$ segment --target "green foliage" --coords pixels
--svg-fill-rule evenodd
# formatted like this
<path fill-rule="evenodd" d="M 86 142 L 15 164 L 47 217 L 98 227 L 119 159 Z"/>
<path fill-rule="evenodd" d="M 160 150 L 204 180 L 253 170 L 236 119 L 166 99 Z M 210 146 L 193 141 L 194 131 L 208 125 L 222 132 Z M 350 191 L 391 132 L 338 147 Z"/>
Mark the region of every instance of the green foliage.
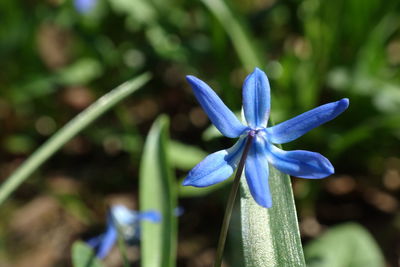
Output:
<path fill-rule="evenodd" d="M 189 170 L 192 168 L 207 156 L 207 153 L 198 148 L 194 146 L 190 146 L 176 141 L 170 141 L 168 148 L 168 156 L 170 159 L 172 165 L 177 168 L 184 170 Z"/>
<path fill-rule="evenodd" d="M 194 123 L 198 116 L 198 105 L 184 80 L 185 75 L 194 74 L 209 81 L 231 108 L 239 111 L 241 100 L 240 89 L 243 78 L 254 66 L 263 67 L 269 77 L 273 94 L 271 116 L 278 123 L 317 105 L 345 97 L 350 98 L 350 108 L 342 117 L 311 132 L 292 144 L 285 144 L 285 149 L 309 149 L 327 156 L 332 162 L 338 175 L 346 174 L 356 181 L 358 195 L 350 195 L 355 213 L 344 219 L 356 219 L 368 225 L 372 217 L 362 215 L 366 205 L 377 207 L 361 196 L 370 194 L 366 190 L 377 187 L 398 203 L 397 189 L 387 187 L 387 174 L 398 173 L 398 164 L 387 163 L 389 158 L 396 162 L 399 153 L 400 97 L 400 36 L 400 5 L 398 0 L 279 1 L 203 0 L 199 1 L 179 0 L 98 0 L 96 8 L 87 14 L 80 14 L 73 8 L 73 1 L 25 1 L 1 0 L 0 5 L 1 14 L 0 39 L 0 58 L 3 66 L 0 75 L 0 180 L 5 181 L 0 190 L 0 203 L 40 167 L 40 171 L 31 182 L 25 184 L 4 207 L 16 212 L 33 199 L 52 190 L 49 181 L 54 173 L 72 177 L 84 190 L 72 198 L 68 194 L 59 198 L 62 207 L 89 227 L 103 223 L 103 216 L 94 216 L 98 210 L 88 211 L 83 207 L 101 207 L 107 205 L 109 197 L 122 192 L 134 195 L 136 191 L 136 174 L 149 126 L 161 112 L 169 114 L 171 121 L 171 136 L 180 143 L 171 142 L 166 150 L 170 168 L 178 168 L 177 174 L 180 178 L 205 155 L 200 146 L 209 153 L 226 146 L 224 138 L 213 138 L 220 134 L 211 126 L 200 141 L 200 133 L 207 125 Z M 78 87 L 90 96 L 86 108 L 94 98 L 105 94 L 108 89 L 147 70 L 156 78 L 131 101 L 127 101 L 116 110 L 102 117 L 95 126 L 79 130 L 79 138 L 67 144 L 49 145 L 55 141 L 39 131 L 37 125 L 42 117 L 49 118 L 59 128 L 80 112 L 66 96 L 70 89 Z M 318 214 L 330 197 L 341 198 L 341 194 L 319 198 L 325 188 L 316 181 L 310 181 L 313 185 L 301 193 L 297 207 L 301 218 L 305 214 Z M 203 189 L 173 185 L 180 197 L 204 197 L 191 200 L 182 199 L 189 210 L 200 201 L 210 208 L 208 193 L 214 192 L 212 200 L 224 198 L 225 190 L 218 190 L 228 182 Z M 381 236 L 383 250 L 392 255 L 394 247 L 390 238 L 382 238 L 395 223 L 390 216 L 377 216 L 375 234 Z M 204 243 L 190 240 L 196 233 L 189 233 L 190 227 L 181 225 L 189 240 L 203 249 L 206 245 L 215 243 L 216 226 L 198 226 L 204 235 Z M 0 246 L 0 262 L 7 254 L 19 259 L 12 246 L 20 247 L 16 241 L 7 242 L 11 227 L 3 222 L 1 228 L 5 237 Z M 213 211 L 189 215 L 197 222 L 208 216 L 214 216 L 220 202 L 212 202 Z M 253 212 L 253 217 L 267 217 L 274 223 L 273 216 L 262 211 Z M 50 148 L 31 161 L 38 153 L 31 153 L 42 144 Z M 264 232 L 275 226 L 255 220 Z M 3 211 L 3 217 L 12 220 L 13 212 Z M 5 178 L 15 169 L 11 183 Z M 73 95 L 72 102 L 81 100 L 82 96 Z M 188 148 L 181 143 L 197 144 Z M 71 140 L 77 131 L 63 141 Z M 391 211 L 393 217 L 398 217 L 397 211 Z M 27 157 L 26 164 L 18 165 Z"/>
<path fill-rule="evenodd" d="M 264 62 L 260 61 L 258 54 L 254 48 L 254 44 L 248 35 L 249 31 L 246 31 L 236 15 L 234 15 L 230 9 L 226 4 L 224 0 L 202 0 L 202 1 L 218 19 L 221 23 L 226 31 L 229 35 L 235 47 L 237 53 L 243 65 L 249 73 L 251 71 L 256 67 L 262 68 L 265 64 Z"/>
<path fill-rule="evenodd" d="M 382 253 L 373 237 L 360 225 L 355 223 L 346 223 L 348 224 L 339 225 L 331 228 L 320 237 L 308 244 L 305 248 L 305 254 L 307 266 L 314 267 L 340 267 L 344 266 L 355 267 L 380 267 L 385 266 Z"/>
<path fill-rule="evenodd" d="M 62 147 L 66 143 L 105 112 L 125 98 L 145 84 L 150 78 L 149 74 L 146 73 L 136 78 L 126 82 L 102 97 L 68 123 L 55 134 L 24 162 L 0 187 L 0 204 L 2 204 L 11 193 L 22 183 L 39 167 L 50 157 Z"/>
<path fill-rule="evenodd" d="M 89 83 L 103 74 L 101 63 L 91 58 L 83 58 L 71 65 L 66 68 L 59 71 L 58 74 L 58 80 L 61 84 L 66 85 L 74 85 L 85 84 Z"/>
<path fill-rule="evenodd" d="M 177 204 L 175 181 L 168 156 L 168 148 L 169 142 L 168 131 L 169 121 L 167 116 L 160 116 L 154 123 L 149 133 L 145 144 L 143 156 L 140 169 L 140 182 L 139 186 L 140 208 L 141 211 L 153 210 L 161 212 L 162 218 L 161 223 L 154 223 L 146 221 L 142 221 L 141 248 L 141 266 L 146 267 L 153 267 L 162 266 L 171 267 L 175 266 L 177 242 L 177 221 L 174 210 Z"/>
<path fill-rule="evenodd" d="M 250 192 L 244 176 L 241 180 L 241 210 L 242 234 L 245 264 L 246 267 L 256 267 L 305 266 L 304 258 L 297 221 L 296 209 L 291 188 L 291 184 L 289 176 L 278 171 L 270 165 L 269 182 L 273 205 L 272 208 L 267 209 L 260 206 L 255 202 Z"/>
<path fill-rule="evenodd" d="M 74 267 L 102 267 L 104 266 L 99 259 L 96 258 L 93 250 L 85 243 L 81 241 L 77 241 L 73 244 L 72 249 L 72 262 Z"/>

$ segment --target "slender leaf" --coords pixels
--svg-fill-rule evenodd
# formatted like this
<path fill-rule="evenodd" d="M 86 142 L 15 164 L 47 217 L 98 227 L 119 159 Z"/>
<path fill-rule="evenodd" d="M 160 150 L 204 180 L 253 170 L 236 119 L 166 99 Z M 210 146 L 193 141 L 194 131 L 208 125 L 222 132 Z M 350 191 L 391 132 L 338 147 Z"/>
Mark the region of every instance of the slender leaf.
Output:
<path fill-rule="evenodd" d="M 146 140 L 142 162 L 140 168 L 140 182 L 139 186 L 140 194 L 140 208 L 142 211 L 151 210 L 161 211 L 162 219 L 161 223 L 142 222 L 141 249 L 142 256 L 141 258 L 143 267 L 175 267 L 176 251 L 177 220 L 175 214 L 175 209 L 177 204 L 176 197 L 176 183 L 168 158 L 168 130 L 169 122 L 167 116 L 161 116 L 156 120 L 151 129 Z"/>
<path fill-rule="evenodd" d="M 378 267 L 385 266 L 383 255 L 375 241 L 372 237 L 361 225 L 354 223 L 349 223 L 334 227 L 326 232 L 322 236 L 308 244 L 305 248 L 305 251 L 307 266 L 312 267 L 339 267 L 343 266 L 356 267 Z"/>
<path fill-rule="evenodd" d="M 305 266 L 304 257 L 298 228 L 296 211 L 292 191 L 291 184 L 289 176 L 278 171 L 270 165 L 270 172 L 269 181 L 273 204 L 272 208 L 267 209 L 260 206 L 255 202 L 250 193 L 250 192 L 244 176 L 241 180 L 241 209 L 242 233 L 245 264 L 246 267 L 278 267 L 283 266 L 287 267 L 296 266 Z"/>
<path fill-rule="evenodd" d="M 145 84 L 150 78 L 150 74 L 146 73 L 126 82 L 103 96 L 73 119 L 63 127 L 32 154 L 0 187 L 0 205 L 6 200 L 9 195 L 49 158 L 65 144 L 105 112 L 122 100 Z"/>
<path fill-rule="evenodd" d="M 85 243 L 81 241 L 75 241 L 72 247 L 72 262 L 74 267 L 103 267 L 103 265 L 100 261 L 100 260 L 96 258 L 94 252 L 91 247 L 90 247 Z"/>
<path fill-rule="evenodd" d="M 261 67 L 265 65 L 259 60 L 260 58 L 254 46 L 254 41 L 251 40 L 247 33 L 251 31 L 245 31 L 244 25 L 241 24 L 238 19 L 229 8 L 226 3 L 222 0 L 201 0 L 210 10 L 223 26 L 225 30 L 228 34 L 231 39 L 237 53 L 242 63 L 246 70 L 250 72 L 256 67 Z"/>

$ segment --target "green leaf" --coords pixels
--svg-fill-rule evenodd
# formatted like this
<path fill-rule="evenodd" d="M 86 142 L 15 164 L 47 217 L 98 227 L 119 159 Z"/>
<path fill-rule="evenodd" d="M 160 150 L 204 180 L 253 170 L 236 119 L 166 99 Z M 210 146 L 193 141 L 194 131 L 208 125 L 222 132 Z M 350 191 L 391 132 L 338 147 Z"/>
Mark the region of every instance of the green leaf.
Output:
<path fill-rule="evenodd" d="M 91 247 L 90 247 L 85 243 L 81 241 L 75 241 L 72 247 L 72 262 L 74 267 L 103 267 L 103 265 L 100 260 L 96 258 L 94 252 Z"/>
<path fill-rule="evenodd" d="M 90 58 L 84 58 L 69 66 L 63 69 L 58 72 L 58 79 L 60 83 L 67 85 L 85 84 L 90 82 L 96 78 L 98 78 L 103 72 L 101 64 L 97 60 Z"/>
<path fill-rule="evenodd" d="M 150 78 L 150 74 L 145 73 L 124 83 L 111 91 L 100 98 L 86 109 L 80 113 L 58 131 L 32 154 L 16 171 L 14 171 L 0 187 L 0 205 L 6 200 L 8 196 L 50 157 L 60 149 L 65 144 L 104 113 L 118 103 L 143 86 Z"/>
<path fill-rule="evenodd" d="M 267 209 L 260 206 L 256 203 L 250 193 L 245 177 L 241 177 L 241 209 L 242 233 L 245 264 L 246 267 L 278 267 L 305 266 L 304 258 L 297 221 L 297 217 L 290 180 L 289 176 L 278 171 L 270 165 L 270 170 L 269 181 L 273 204 L 272 208 Z"/>
<path fill-rule="evenodd" d="M 168 156 L 172 165 L 177 168 L 184 170 L 188 170 L 192 168 L 207 156 L 207 153 L 198 148 L 194 146 L 187 145 L 176 141 L 170 141 L 168 148 Z"/>
<path fill-rule="evenodd" d="M 254 47 L 254 41 L 247 34 L 251 31 L 246 30 L 244 26 L 233 13 L 227 5 L 224 0 L 201 0 L 220 22 L 231 39 L 237 53 L 242 63 L 246 70 L 250 72 L 256 67 L 261 67 L 265 65 L 261 61 L 257 51 Z"/>
<path fill-rule="evenodd" d="M 212 124 L 204 130 L 202 134 L 202 139 L 205 141 L 209 141 L 213 139 L 218 138 L 223 136 L 216 127 Z"/>
<path fill-rule="evenodd" d="M 354 267 L 378 267 L 385 266 L 383 255 L 375 241 L 372 237 L 361 225 L 354 223 L 349 223 L 334 227 L 333 227 L 317 239 L 308 244 L 305 248 L 305 253 L 307 266 L 312 267 L 339 267 L 343 266 Z"/>
<path fill-rule="evenodd" d="M 168 154 L 168 132 L 169 121 L 166 116 L 160 116 L 154 123 L 148 135 L 145 145 L 142 162 L 140 168 L 140 181 L 139 185 L 140 201 L 140 211 L 155 210 L 161 212 L 162 216 L 162 222 L 156 223 L 142 221 L 141 248 L 141 266 L 146 267 L 175 267 L 177 234 L 177 220 L 174 211 L 177 205 L 176 194 L 176 184 L 172 169 L 169 163 Z"/>

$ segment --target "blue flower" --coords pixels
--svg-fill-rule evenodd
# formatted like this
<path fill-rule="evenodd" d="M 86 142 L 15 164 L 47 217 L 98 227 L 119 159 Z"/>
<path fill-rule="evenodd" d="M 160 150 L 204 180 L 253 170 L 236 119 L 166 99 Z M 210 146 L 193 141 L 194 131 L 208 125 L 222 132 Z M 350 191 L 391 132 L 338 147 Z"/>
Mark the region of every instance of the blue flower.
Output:
<path fill-rule="evenodd" d="M 80 13 L 84 14 L 90 12 L 94 7 L 97 1 L 98 0 L 74 0 L 74 5 L 77 11 Z"/>
<path fill-rule="evenodd" d="M 111 207 L 107 220 L 107 227 L 106 232 L 96 237 L 90 239 L 86 242 L 96 251 L 96 256 L 101 259 L 105 258 L 116 242 L 118 238 L 118 229 L 124 239 L 124 240 L 128 242 L 140 239 L 139 236 L 140 221 L 145 220 L 156 223 L 161 221 L 161 214 L 156 211 L 151 211 L 139 212 L 131 210 L 121 205 L 116 205 Z"/>
<path fill-rule="evenodd" d="M 333 119 L 347 109 L 349 102 L 347 98 L 320 106 L 291 119 L 271 127 L 267 127 L 270 110 L 270 88 L 268 78 L 264 72 L 257 68 L 246 78 L 243 87 L 243 110 L 247 125 L 242 124 L 208 85 L 194 76 L 187 76 L 187 80 L 190 84 L 197 99 L 213 124 L 225 137 L 240 138 L 231 148 L 212 153 L 190 171 L 182 184 L 186 186 L 207 187 L 223 181 L 231 176 L 238 164 L 249 136 L 252 138 L 248 155 L 245 162 L 245 176 L 252 196 L 259 205 L 268 208 L 272 206 L 272 200 L 268 183 L 269 171 L 268 163 L 284 173 L 302 178 L 318 179 L 326 177 L 334 173 L 334 168 L 327 158 L 318 153 L 303 150 L 285 151 L 273 145 L 286 143 L 296 139 L 316 127 Z"/>

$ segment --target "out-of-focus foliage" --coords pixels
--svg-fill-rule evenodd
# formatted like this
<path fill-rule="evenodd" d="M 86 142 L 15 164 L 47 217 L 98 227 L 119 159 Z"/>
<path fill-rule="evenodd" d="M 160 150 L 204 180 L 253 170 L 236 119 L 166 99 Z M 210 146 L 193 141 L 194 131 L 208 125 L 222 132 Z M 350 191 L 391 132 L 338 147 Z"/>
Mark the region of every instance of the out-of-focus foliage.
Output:
<path fill-rule="evenodd" d="M 384 266 L 383 257 L 375 242 L 368 232 L 360 225 L 353 223 L 347 223 L 347 224 L 336 226 L 329 230 L 320 237 L 309 244 L 305 249 L 307 266 L 325 267 L 333 267 L 348 266 L 357 267 L 368 266 L 375 267 Z"/>
<path fill-rule="evenodd" d="M 272 118 L 277 123 L 323 103 L 346 97 L 350 98 L 350 107 L 346 114 L 332 122 L 314 130 L 297 141 L 284 146 L 287 150 L 297 148 L 317 151 L 328 157 L 335 165 L 336 175 L 325 180 L 309 182 L 295 178 L 294 187 L 302 236 L 305 242 L 319 234 L 324 227 L 350 220 L 356 220 L 370 230 L 385 253 L 386 262 L 397 264 L 399 243 L 400 139 L 400 5 L 398 0 L 279 1 L 269 0 L 224 1 L 232 12 L 227 15 L 212 1 L 167 0 L 98 0 L 91 11 L 83 14 L 75 10 L 72 0 L 49 0 L 43 1 L 1 0 L 0 5 L 0 177 L 2 182 L 28 156 L 58 129 L 109 89 L 145 71 L 150 71 L 155 78 L 136 97 L 130 98 L 66 145 L 58 154 L 32 176 L 0 210 L 0 263 L 15 265 L 29 262 L 31 266 L 44 266 L 43 260 L 50 264 L 61 266 L 70 264 L 70 258 L 65 254 L 74 239 L 94 236 L 102 230 L 108 205 L 118 202 L 137 208 L 138 170 L 145 139 L 151 124 L 159 114 L 166 113 L 170 118 L 170 134 L 172 139 L 198 148 L 207 153 L 229 145 L 229 140 L 216 138 L 206 142 L 202 140 L 203 131 L 208 127 L 208 122 L 184 80 L 185 74 L 194 74 L 211 84 L 228 105 L 240 113 L 242 81 L 253 53 L 269 76 L 273 95 Z M 210 263 L 227 193 L 222 187 L 204 196 L 182 199 L 186 212 L 180 219 L 180 233 L 179 266 Z M 191 161 L 189 156 L 184 160 L 171 156 L 178 177 L 184 177 Z M 122 263 L 117 250 L 106 261 L 107 266 L 117 266 Z M 67 201 L 69 194 L 79 199 L 79 205 Z M 138 256 L 131 256 L 130 262 L 138 262 Z M 247 51 L 247 41 L 254 51 Z"/>
<path fill-rule="evenodd" d="M 100 260 L 95 257 L 95 254 L 93 250 L 86 244 L 81 241 L 77 241 L 73 244 L 72 251 L 72 262 L 74 267 L 101 267 L 103 266 L 100 261 Z"/>

